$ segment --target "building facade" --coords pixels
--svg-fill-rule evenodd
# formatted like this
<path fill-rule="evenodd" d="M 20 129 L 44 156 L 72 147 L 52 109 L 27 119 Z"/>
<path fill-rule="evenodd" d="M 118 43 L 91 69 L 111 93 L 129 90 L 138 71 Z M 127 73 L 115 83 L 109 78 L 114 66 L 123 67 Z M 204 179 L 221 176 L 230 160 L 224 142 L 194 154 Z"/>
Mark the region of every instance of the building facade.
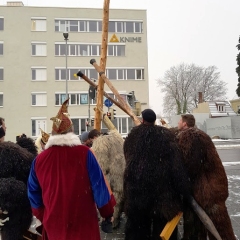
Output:
<path fill-rule="evenodd" d="M 0 116 L 5 118 L 7 129 L 6 140 L 15 141 L 16 136 L 24 132 L 27 136 L 38 137 L 40 127 L 46 132 L 50 132 L 52 124 L 50 118 L 56 115 L 59 108 L 66 96 L 70 97 L 69 108 L 69 113 L 73 121 L 75 134 L 79 134 L 87 130 L 86 121 L 94 116 L 95 100 L 88 97 L 89 84 L 81 78 L 75 78 L 74 74 L 81 70 L 89 79 L 98 79 L 98 74 L 90 63 L 93 58 L 99 63 L 101 53 L 103 9 L 39 7 L 24 6 L 21 2 L 10 2 L 0 8 Z M 120 94 L 126 99 L 129 92 L 134 91 L 137 100 L 141 102 L 142 109 L 147 108 L 149 104 L 147 35 L 146 10 L 132 10 L 110 9 L 109 14 L 108 43 L 106 74 Z M 126 135 L 133 126 L 132 120 L 122 111 L 113 105 L 116 110 L 116 117 L 114 124 L 122 135 Z M 104 90 L 108 93 L 112 93 L 105 83 Z M 68 40 L 64 39 L 63 32 L 68 32 Z M 105 112 L 109 109 L 104 107 Z"/>

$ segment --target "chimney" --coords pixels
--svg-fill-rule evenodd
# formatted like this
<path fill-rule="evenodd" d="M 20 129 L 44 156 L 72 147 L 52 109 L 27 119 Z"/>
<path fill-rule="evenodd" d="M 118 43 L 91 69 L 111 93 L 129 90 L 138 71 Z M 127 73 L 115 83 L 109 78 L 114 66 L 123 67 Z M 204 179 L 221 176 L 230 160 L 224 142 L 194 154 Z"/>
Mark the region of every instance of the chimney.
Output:
<path fill-rule="evenodd" d="M 198 99 L 198 103 L 203 103 L 203 96 L 202 92 L 198 92 L 198 96 L 199 94 Z"/>
<path fill-rule="evenodd" d="M 7 6 L 19 6 L 17 7 L 21 6 L 24 6 L 23 2 L 21 1 L 8 1 L 7 4 Z"/>

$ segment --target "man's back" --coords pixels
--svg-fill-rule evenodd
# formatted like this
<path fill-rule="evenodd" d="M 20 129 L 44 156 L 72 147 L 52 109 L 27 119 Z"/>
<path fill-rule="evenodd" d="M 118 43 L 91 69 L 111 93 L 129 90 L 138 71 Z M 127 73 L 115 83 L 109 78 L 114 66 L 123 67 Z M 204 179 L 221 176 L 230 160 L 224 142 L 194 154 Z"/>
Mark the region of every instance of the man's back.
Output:
<path fill-rule="evenodd" d="M 29 179 L 29 195 L 32 207 L 36 209 L 43 208 L 44 213 L 43 216 L 37 216 L 39 212 L 35 215 L 42 220 L 43 225 L 49 239 L 54 240 L 60 240 L 90 239 L 95 240 L 100 239 L 98 222 L 96 209 L 96 205 L 101 208 L 110 201 L 110 195 L 104 181 L 104 177 L 94 156 L 89 148 L 80 144 L 78 136 L 71 133 L 64 135 L 59 135 L 51 137 L 48 142 L 45 149 L 35 160 L 32 166 L 31 173 Z M 72 139 L 68 142 L 66 139 Z M 65 146 L 61 145 L 65 142 Z"/>

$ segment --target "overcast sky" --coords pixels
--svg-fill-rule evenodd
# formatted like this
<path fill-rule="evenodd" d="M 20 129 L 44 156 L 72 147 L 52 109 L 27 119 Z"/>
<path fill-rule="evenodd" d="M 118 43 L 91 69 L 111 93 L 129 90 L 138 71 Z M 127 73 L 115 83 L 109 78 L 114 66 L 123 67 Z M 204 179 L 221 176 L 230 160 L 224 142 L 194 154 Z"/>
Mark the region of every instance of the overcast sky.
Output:
<path fill-rule="evenodd" d="M 110 12 L 111 8 L 132 9 L 147 9 L 148 50 L 150 101 L 150 107 L 154 109 L 157 113 L 162 113 L 162 98 L 161 89 L 156 87 L 156 79 L 163 76 L 166 70 L 175 65 L 182 63 L 193 63 L 205 67 L 212 65 L 216 66 L 221 75 L 221 79 L 228 83 L 228 99 L 238 98 L 235 92 L 238 83 L 237 76 L 235 69 L 237 67 L 236 58 L 238 51 L 236 47 L 240 33 L 240 0 L 141 0 L 110 0 Z M 24 5 L 37 6 L 84 7 L 102 8 L 105 0 L 23 0 Z M 2 0 L 3 5 L 7 2 Z M 136 96 L 140 101 L 140 96 Z"/>

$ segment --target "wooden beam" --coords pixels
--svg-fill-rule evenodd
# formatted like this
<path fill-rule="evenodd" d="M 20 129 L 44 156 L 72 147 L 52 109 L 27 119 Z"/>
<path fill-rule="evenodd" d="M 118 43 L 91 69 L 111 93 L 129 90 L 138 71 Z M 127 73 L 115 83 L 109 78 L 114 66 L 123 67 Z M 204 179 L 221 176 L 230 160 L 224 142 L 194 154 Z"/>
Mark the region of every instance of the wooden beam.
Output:
<path fill-rule="evenodd" d="M 167 240 L 171 237 L 172 233 L 180 220 L 181 216 L 182 216 L 182 212 L 181 212 L 170 221 L 166 224 L 163 230 L 160 235 L 161 239 L 163 240 Z"/>
<path fill-rule="evenodd" d="M 101 54 L 100 65 L 104 72 L 106 68 L 107 53 L 108 39 L 108 32 L 109 12 L 109 8 L 110 0 L 104 0 L 103 11 L 102 31 L 102 35 Z M 101 114 L 98 108 L 102 108 L 103 106 L 103 99 L 104 83 L 103 79 L 99 76 L 98 86 L 97 91 L 97 108 L 95 112 L 95 115 L 94 128 L 98 130 L 99 132 L 101 129 Z"/>
<path fill-rule="evenodd" d="M 116 97 L 119 103 L 120 103 L 127 113 L 133 120 L 135 125 L 140 125 L 141 123 L 137 116 L 134 113 L 131 108 L 126 102 L 120 95 L 118 92 L 107 77 L 106 76 L 103 70 L 100 66 L 98 66 L 95 59 L 91 59 L 90 62 L 95 68 L 97 72 L 98 72 L 100 76 L 108 86 Z"/>
<path fill-rule="evenodd" d="M 117 106 L 127 114 L 131 117 L 135 124 L 137 125 L 141 124 L 140 119 L 139 121 L 135 121 L 135 117 L 134 119 L 133 114 L 132 112 L 128 110 L 124 107 L 126 103 L 122 104 L 118 101 L 113 98 L 104 91 L 103 90 L 103 95 L 107 98 L 113 103 Z M 77 77 L 77 76 L 82 78 L 83 79 L 89 84 L 97 89 L 98 87 L 99 86 L 95 83 L 80 71 L 77 73 L 73 75 L 76 77 Z M 122 97 L 121 99 L 123 100 Z"/>

